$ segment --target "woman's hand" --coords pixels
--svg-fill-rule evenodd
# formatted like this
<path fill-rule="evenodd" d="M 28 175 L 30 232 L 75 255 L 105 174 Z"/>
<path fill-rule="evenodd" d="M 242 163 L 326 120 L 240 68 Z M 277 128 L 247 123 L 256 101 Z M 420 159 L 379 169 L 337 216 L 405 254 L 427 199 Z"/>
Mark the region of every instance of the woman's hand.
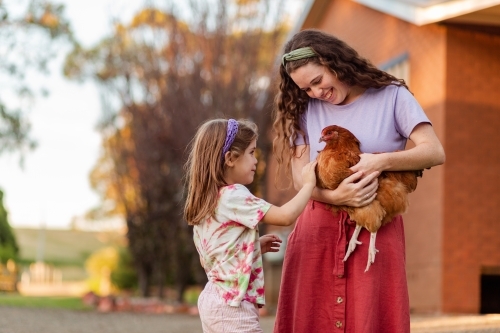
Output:
<path fill-rule="evenodd" d="M 336 190 L 337 198 L 336 205 L 345 205 L 353 207 L 361 207 L 370 203 L 375 199 L 378 186 L 378 177 L 381 171 L 382 159 L 380 154 L 369 154 L 365 153 L 360 155 L 360 160 L 357 164 L 350 168 L 354 173 L 343 181 Z"/>
<path fill-rule="evenodd" d="M 355 207 L 359 207 L 364 206 L 370 203 L 375 199 L 378 186 L 378 182 L 377 178 L 380 173 L 377 169 L 376 165 L 382 165 L 383 159 L 380 159 L 379 154 L 362 154 L 360 162 L 351 168 L 351 170 L 358 168 L 366 170 L 356 172 L 348 178 L 344 179 L 337 189 L 333 190 L 322 189 L 317 187 L 314 189 L 312 197 L 315 200 L 335 205 L 345 205 Z M 304 171 L 304 166 L 309 163 L 309 145 L 296 147 L 296 157 L 292 159 L 292 172 L 295 190 L 299 191 L 303 186 L 304 177 L 300 171 Z"/>
<path fill-rule="evenodd" d="M 336 195 L 335 205 L 345 205 L 353 207 L 359 207 L 364 206 L 370 203 L 375 199 L 378 186 L 378 181 L 377 177 L 381 173 L 377 171 L 373 172 L 365 177 L 363 177 L 363 172 L 359 171 L 343 180 L 335 191 Z"/>
<path fill-rule="evenodd" d="M 278 252 L 282 241 L 277 235 L 271 234 L 267 234 L 260 237 L 259 240 L 261 248 L 261 253 L 263 254 L 269 252 Z"/>
<path fill-rule="evenodd" d="M 364 175 L 368 175 L 374 172 L 381 172 L 384 170 L 383 165 L 384 158 L 383 154 L 372 154 L 364 153 L 360 155 L 360 160 L 357 164 L 350 168 L 354 173 L 361 171 Z"/>

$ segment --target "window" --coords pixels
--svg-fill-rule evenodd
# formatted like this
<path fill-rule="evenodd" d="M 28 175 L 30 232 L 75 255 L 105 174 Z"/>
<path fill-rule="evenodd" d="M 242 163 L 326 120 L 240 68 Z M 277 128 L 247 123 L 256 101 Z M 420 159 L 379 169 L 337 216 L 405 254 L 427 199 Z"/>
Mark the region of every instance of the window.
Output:
<path fill-rule="evenodd" d="M 394 58 L 379 66 L 380 69 L 394 76 L 399 79 L 403 79 L 409 86 L 409 78 L 410 80 L 409 74 L 410 70 L 409 69 L 409 57 L 407 52 L 401 55 Z"/>

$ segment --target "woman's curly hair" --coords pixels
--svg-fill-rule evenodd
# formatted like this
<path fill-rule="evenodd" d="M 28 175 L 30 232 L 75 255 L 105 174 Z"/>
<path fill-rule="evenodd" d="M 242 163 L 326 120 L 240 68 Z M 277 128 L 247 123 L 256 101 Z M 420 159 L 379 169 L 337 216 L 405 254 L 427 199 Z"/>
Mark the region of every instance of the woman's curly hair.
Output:
<path fill-rule="evenodd" d="M 364 88 L 379 88 L 390 85 L 400 85 L 408 88 L 404 80 L 395 77 L 377 68 L 368 60 L 360 56 L 353 48 L 334 36 L 316 29 L 307 29 L 297 33 L 287 42 L 284 48 L 284 53 L 288 53 L 294 50 L 305 47 L 311 47 L 318 56 L 286 62 L 285 66 L 281 65 L 279 71 L 280 75 L 279 90 L 275 98 L 273 114 L 274 121 L 273 128 L 276 134 L 273 144 L 273 150 L 278 162 L 278 171 L 284 164 L 289 175 L 291 158 L 295 152 L 296 146 L 294 142 L 298 133 L 302 133 L 299 124 L 299 119 L 306 109 L 309 99 L 307 93 L 299 88 L 289 75 L 299 68 L 309 63 L 313 63 L 327 68 L 342 82 L 349 86 L 358 86 Z"/>

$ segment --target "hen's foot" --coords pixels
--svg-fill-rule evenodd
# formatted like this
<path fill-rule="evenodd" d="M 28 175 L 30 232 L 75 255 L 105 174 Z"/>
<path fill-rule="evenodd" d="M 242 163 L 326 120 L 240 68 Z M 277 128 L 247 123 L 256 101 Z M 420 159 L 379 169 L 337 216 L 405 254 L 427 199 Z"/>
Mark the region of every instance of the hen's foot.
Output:
<path fill-rule="evenodd" d="M 360 225 L 356 225 L 356 227 L 352 236 L 349 242 L 345 257 L 344 257 L 343 261 L 346 261 L 352 252 L 353 252 L 357 245 L 359 245 L 363 243 L 357 240 L 357 239 L 362 227 Z"/>
<path fill-rule="evenodd" d="M 376 234 L 376 232 L 372 233 L 371 232 L 369 247 L 368 256 L 368 260 L 367 265 L 365 271 L 366 272 L 368 271 L 372 263 L 373 264 L 375 260 L 376 253 L 380 251 L 375 248 Z"/>

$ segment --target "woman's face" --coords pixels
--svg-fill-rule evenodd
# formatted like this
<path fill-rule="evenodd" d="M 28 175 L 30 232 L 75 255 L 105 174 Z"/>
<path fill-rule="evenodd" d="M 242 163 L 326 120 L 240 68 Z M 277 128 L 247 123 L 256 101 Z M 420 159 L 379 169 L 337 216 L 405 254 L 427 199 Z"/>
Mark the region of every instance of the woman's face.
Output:
<path fill-rule="evenodd" d="M 313 63 L 309 63 L 301 67 L 300 67 L 290 74 L 290 76 L 300 89 L 306 92 L 309 97 L 319 99 L 334 104 L 346 104 L 350 89 L 347 85 L 338 80 L 336 76 L 329 71 L 325 66 L 321 66 Z"/>

